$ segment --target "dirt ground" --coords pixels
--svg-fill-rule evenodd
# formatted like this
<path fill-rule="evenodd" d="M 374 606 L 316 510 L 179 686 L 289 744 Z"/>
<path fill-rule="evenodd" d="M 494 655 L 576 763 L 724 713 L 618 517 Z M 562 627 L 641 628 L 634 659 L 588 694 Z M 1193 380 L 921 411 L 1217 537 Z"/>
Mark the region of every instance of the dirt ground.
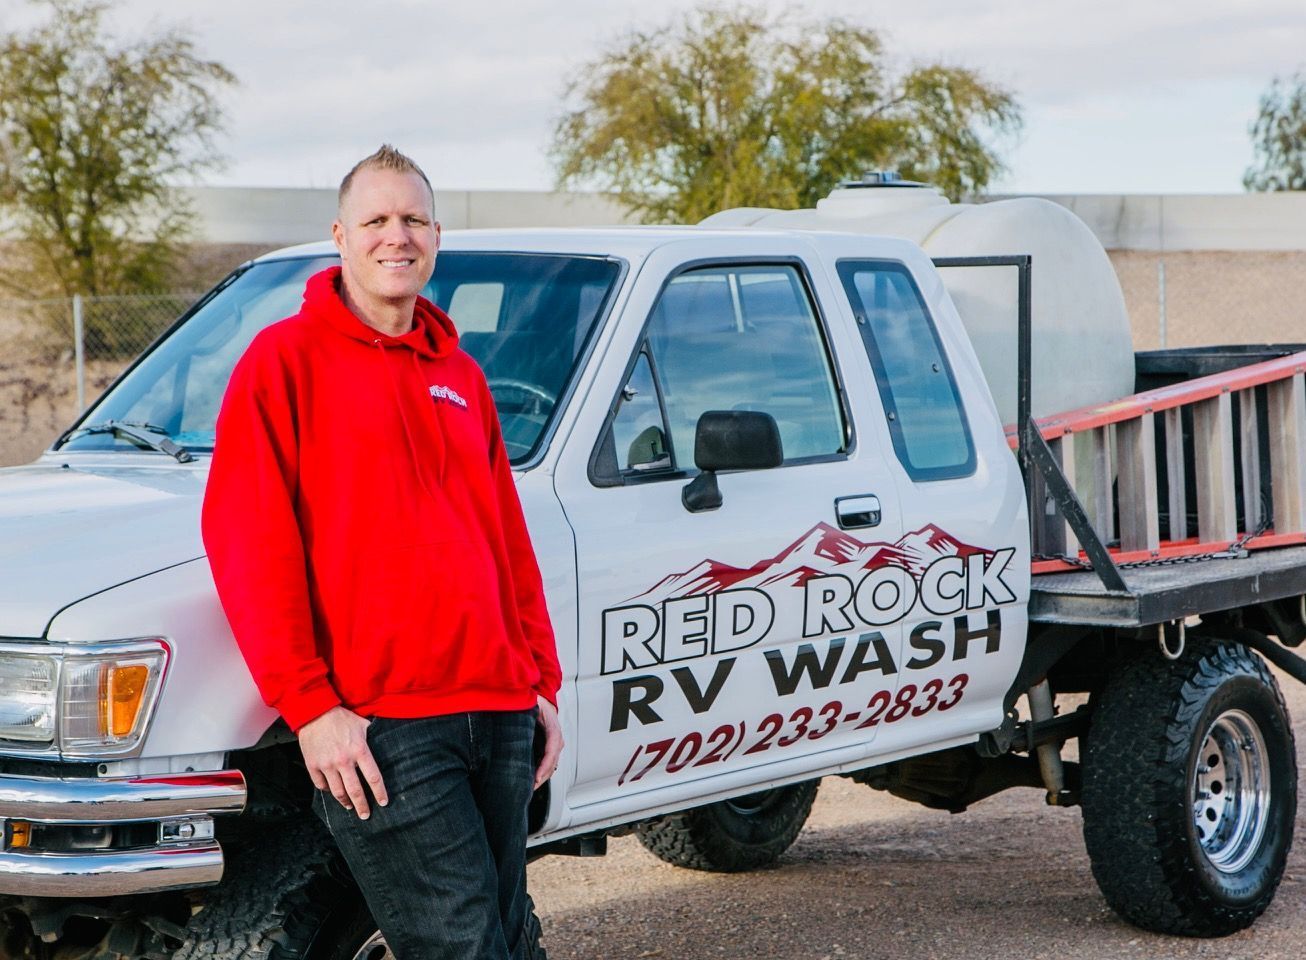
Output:
<path fill-rule="evenodd" d="M 71 372 L 71 362 L 57 359 L 46 362 L 27 359 L 17 362 L 0 359 L 0 467 L 29 463 L 41 454 L 77 417 L 75 380 Z M 120 364 L 88 364 L 87 391 L 88 402 L 99 395 L 121 368 Z"/>
<path fill-rule="evenodd" d="M 71 350 L 51 343 L 50 338 L 27 318 L 0 311 L 0 467 L 27 463 L 39 456 L 77 416 L 75 367 Z M 91 361 L 86 364 L 86 397 L 88 402 L 97 397 L 125 365 L 124 361 L 109 362 Z"/>
<path fill-rule="evenodd" d="M 29 463 L 42 453 L 73 421 L 78 413 L 74 378 L 68 369 L 72 364 L 56 360 L 48 363 L 39 363 L 27 360 L 15 364 L 0 360 L 0 467 Z M 98 375 L 94 370 L 88 370 L 87 399 L 97 396 L 112 379 L 115 371 Z"/>
<path fill-rule="evenodd" d="M 545 858 L 531 866 L 530 884 L 544 927 L 545 943 L 553 960 L 721 960 L 776 960 L 1010 958 L 1069 960 L 1111 958 L 1300 959 L 1306 946 L 1306 802 L 1302 802 L 1288 873 L 1271 908 L 1251 929 L 1224 939 L 1206 941 L 1157 936 L 1126 925 L 1107 908 L 1093 881 L 1083 845 L 1079 810 L 1047 808 L 1040 790 L 1011 790 L 956 815 L 924 809 L 840 778 L 825 779 L 806 829 L 775 867 L 749 874 L 717 875 L 684 870 L 661 863 L 631 837 L 611 841 L 605 859 Z M 1294 715 L 1300 768 L 1306 771 L 1306 689 L 1283 676 L 1279 679 Z"/>

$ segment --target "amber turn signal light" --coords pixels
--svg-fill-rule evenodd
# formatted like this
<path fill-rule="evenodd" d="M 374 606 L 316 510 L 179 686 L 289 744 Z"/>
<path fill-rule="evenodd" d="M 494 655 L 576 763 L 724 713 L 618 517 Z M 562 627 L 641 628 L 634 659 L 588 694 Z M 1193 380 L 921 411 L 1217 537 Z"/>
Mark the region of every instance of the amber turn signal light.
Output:
<path fill-rule="evenodd" d="M 121 666 L 113 665 L 108 667 L 103 700 L 103 731 L 115 737 L 127 736 L 134 730 L 149 678 L 149 668 L 141 663 Z"/>

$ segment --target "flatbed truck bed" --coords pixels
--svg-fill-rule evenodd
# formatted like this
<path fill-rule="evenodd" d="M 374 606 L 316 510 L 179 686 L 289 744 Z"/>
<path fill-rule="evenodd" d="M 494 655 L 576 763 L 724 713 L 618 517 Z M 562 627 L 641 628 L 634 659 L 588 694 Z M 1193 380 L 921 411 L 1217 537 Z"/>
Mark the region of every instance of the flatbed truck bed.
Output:
<path fill-rule="evenodd" d="M 1030 623 L 1097 626 L 1107 628 L 1137 628 L 1183 620 L 1187 617 L 1306 595 L 1306 544 L 1251 551 L 1239 556 L 1223 558 L 1180 559 L 1159 564 L 1118 568 L 1127 589 L 1123 592 L 1108 590 L 1095 572 L 1089 569 L 1037 574 L 1032 577 L 1029 613 Z"/>

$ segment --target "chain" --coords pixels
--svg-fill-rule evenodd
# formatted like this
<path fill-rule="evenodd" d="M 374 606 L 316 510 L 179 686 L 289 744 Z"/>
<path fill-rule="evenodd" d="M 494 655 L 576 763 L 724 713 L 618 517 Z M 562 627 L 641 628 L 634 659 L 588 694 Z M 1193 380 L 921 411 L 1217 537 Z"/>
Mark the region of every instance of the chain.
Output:
<path fill-rule="evenodd" d="M 1091 562 L 1079 556 L 1072 556 L 1064 554 L 1038 554 L 1036 553 L 1031 555 L 1031 562 L 1044 562 L 1053 561 L 1087 570 L 1091 570 L 1093 566 Z"/>
<path fill-rule="evenodd" d="M 1116 564 L 1119 569 L 1131 569 L 1149 567 L 1169 566 L 1202 562 L 1214 559 L 1238 559 L 1246 556 L 1246 545 L 1255 538 L 1262 535 L 1269 527 L 1268 515 L 1260 523 L 1255 530 L 1249 531 L 1224 550 L 1208 553 L 1134 561 Z M 1089 570 L 1093 569 L 1092 563 L 1081 556 L 1036 554 L 1031 557 L 1033 561 L 1057 561 L 1082 569 Z"/>

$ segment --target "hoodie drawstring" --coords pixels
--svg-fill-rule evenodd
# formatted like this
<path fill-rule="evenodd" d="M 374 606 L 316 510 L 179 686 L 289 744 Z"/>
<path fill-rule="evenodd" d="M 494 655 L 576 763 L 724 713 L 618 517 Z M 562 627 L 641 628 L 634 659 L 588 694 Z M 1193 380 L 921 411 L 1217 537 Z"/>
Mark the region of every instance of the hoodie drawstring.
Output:
<path fill-rule="evenodd" d="M 435 469 L 437 481 L 440 485 L 444 484 L 446 461 L 445 438 L 440 420 L 435 408 L 435 403 L 433 402 L 429 405 L 431 416 L 435 420 L 433 437 L 435 442 Z M 426 380 L 418 354 L 410 351 L 410 356 L 414 364 L 419 381 L 425 386 Z"/>
<path fill-rule="evenodd" d="M 428 484 L 425 475 L 422 464 L 404 408 L 399 390 L 390 367 L 390 363 L 384 346 L 379 339 L 373 339 L 373 343 L 382 353 L 382 361 L 400 417 L 419 481 L 428 496 L 434 497 L 434 492 Z"/>

